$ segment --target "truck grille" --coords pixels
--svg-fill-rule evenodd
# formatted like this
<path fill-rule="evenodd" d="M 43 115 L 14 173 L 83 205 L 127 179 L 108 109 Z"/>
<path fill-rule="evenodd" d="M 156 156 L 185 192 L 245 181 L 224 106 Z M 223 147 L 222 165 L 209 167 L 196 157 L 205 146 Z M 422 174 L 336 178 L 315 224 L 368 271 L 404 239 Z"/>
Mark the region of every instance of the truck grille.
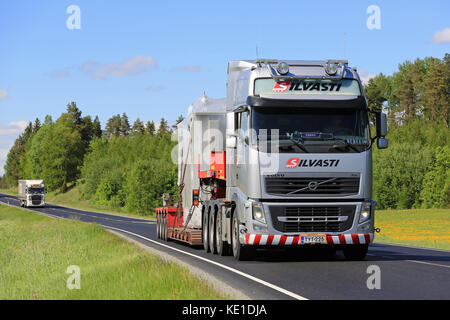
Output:
<path fill-rule="evenodd" d="M 350 229 L 353 223 L 356 209 L 356 205 L 334 205 L 332 206 L 269 206 L 270 213 L 273 225 L 275 229 L 281 232 L 291 233 L 312 232 L 341 232 Z"/>
<path fill-rule="evenodd" d="M 360 177 L 337 177 L 333 178 L 301 177 L 266 177 L 265 180 L 266 191 L 268 194 L 279 195 L 288 195 L 292 196 L 301 195 L 353 195 L 359 193 Z"/>
<path fill-rule="evenodd" d="M 42 196 L 40 195 L 33 195 L 31 196 L 32 204 L 35 205 L 40 205 L 42 200 Z"/>

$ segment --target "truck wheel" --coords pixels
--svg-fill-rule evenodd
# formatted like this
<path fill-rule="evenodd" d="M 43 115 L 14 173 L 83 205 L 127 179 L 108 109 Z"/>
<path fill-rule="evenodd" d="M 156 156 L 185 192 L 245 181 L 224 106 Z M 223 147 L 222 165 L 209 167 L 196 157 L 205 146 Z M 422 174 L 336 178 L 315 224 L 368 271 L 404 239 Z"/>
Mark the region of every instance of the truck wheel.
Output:
<path fill-rule="evenodd" d="M 212 254 L 216 254 L 216 244 L 217 238 L 216 240 L 215 223 L 215 212 L 212 210 L 209 215 L 209 228 L 208 232 L 209 244 L 210 251 Z"/>
<path fill-rule="evenodd" d="M 253 247 L 247 246 L 240 244 L 239 239 L 239 226 L 238 215 L 236 212 L 233 216 L 232 229 L 232 245 L 233 255 L 236 260 L 240 261 L 244 261 L 252 259 L 254 254 L 255 250 Z"/>
<path fill-rule="evenodd" d="M 222 240 L 222 224 L 220 216 L 220 213 L 217 213 L 216 220 L 216 232 L 215 230 L 216 236 L 216 241 L 217 251 L 218 255 L 222 256 L 226 256 L 229 255 L 230 246 L 227 242 Z"/>
<path fill-rule="evenodd" d="M 160 227 L 160 216 L 158 212 L 157 214 L 156 224 L 157 238 L 159 239 L 161 238 Z"/>
<path fill-rule="evenodd" d="M 209 215 L 209 209 L 206 209 L 203 216 L 202 231 L 202 237 L 203 245 L 205 252 L 209 252 L 210 251 L 209 249 L 208 230 L 209 225 L 208 227 Z"/>
<path fill-rule="evenodd" d="M 167 215 L 164 215 L 163 220 L 163 225 L 162 229 L 163 233 L 162 237 L 164 241 L 167 241 L 168 239 L 168 233 L 167 235 L 168 230 L 168 226 Z"/>
<path fill-rule="evenodd" d="M 346 259 L 349 260 L 357 261 L 364 260 L 368 251 L 368 244 L 364 244 L 366 245 L 348 245 L 347 247 L 343 248 L 343 253 Z"/>

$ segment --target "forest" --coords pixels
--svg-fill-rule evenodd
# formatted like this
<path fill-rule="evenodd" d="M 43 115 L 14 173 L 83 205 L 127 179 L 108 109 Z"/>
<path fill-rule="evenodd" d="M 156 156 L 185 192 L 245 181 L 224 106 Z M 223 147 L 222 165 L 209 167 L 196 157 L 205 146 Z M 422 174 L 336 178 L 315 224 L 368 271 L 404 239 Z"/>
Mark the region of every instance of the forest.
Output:
<path fill-rule="evenodd" d="M 0 181 L 0 188 L 16 187 L 18 179 L 45 179 L 47 191 L 66 192 L 69 188 L 80 187 L 82 198 L 112 208 L 123 208 L 131 212 L 147 215 L 153 212 L 156 206 L 160 205 L 162 193 L 168 192 L 174 197 L 177 192 L 177 165 L 172 162 L 171 153 L 176 144 L 171 138 L 175 125 L 184 119 L 181 115 L 171 127 L 163 117 L 156 126 L 154 121 L 143 122 L 138 118 L 131 126 L 126 113 L 113 115 L 102 128 L 98 117 L 84 116 L 74 101 L 70 102 L 63 114 L 54 122 L 51 116 L 46 116 L 43 123 L 38 119 L 31 123 L 17 139 L 7 155 L 4 175 Z M 378 204 L 378 209 L 436 208 L 449 206 L 450 188 L 450 143 L 449 127 L 450 55 L 446 54 L 443 59 L 430 57 L 403 62 L 392 75 L 380 74 L 370 79 L 363 88 L 370 108 L 387 113 L 389 121 L 389 148 L 384 150 L 373 149 L 374 169 L 373 185 L 374 197 Z"/>

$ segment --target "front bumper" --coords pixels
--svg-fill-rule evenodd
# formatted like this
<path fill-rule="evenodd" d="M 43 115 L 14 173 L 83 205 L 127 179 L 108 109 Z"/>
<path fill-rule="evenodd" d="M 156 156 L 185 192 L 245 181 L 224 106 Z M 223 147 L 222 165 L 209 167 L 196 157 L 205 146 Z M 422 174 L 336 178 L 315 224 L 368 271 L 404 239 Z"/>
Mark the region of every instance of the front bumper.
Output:
<path fill-rule="evenodd" d="M 245 244 L 247 245 L 274 246 L 302 245 L 306 245 L 302 241 L 302 235 L 287 236 L 285 235 L 271 235 L 253 234 L 247 233 L 245 236 Z M 372 233 L 367 233 L 363 234 L 348 234 L 330 235 L 326 235 L 327 243 L 324 245 L 338 245 L 365 244 L 369 244 L 373 242 L 374 234 Z M 306 233 L 305 236 L 309 236 Z"/>

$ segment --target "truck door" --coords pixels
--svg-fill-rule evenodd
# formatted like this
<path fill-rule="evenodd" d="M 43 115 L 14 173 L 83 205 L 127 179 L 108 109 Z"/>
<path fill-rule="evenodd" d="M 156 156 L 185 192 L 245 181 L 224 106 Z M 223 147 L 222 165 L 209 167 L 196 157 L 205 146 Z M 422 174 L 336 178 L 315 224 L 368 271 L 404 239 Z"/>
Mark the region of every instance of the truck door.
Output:
<path fill-rule="evenodd" d="M 249 111 L 245 111 L 237 114 L 238 126 L 237 138 L 238 140 L 236 152 L 236 162 L 237 173 L 236 177 L 237 181 L 237 185 L 245 192 L 247 188 L 247 182 L 248 178 L 247 175 L 248 171 L 249 149 L 249 130 L 248 132 L 249 124 Z"/>

